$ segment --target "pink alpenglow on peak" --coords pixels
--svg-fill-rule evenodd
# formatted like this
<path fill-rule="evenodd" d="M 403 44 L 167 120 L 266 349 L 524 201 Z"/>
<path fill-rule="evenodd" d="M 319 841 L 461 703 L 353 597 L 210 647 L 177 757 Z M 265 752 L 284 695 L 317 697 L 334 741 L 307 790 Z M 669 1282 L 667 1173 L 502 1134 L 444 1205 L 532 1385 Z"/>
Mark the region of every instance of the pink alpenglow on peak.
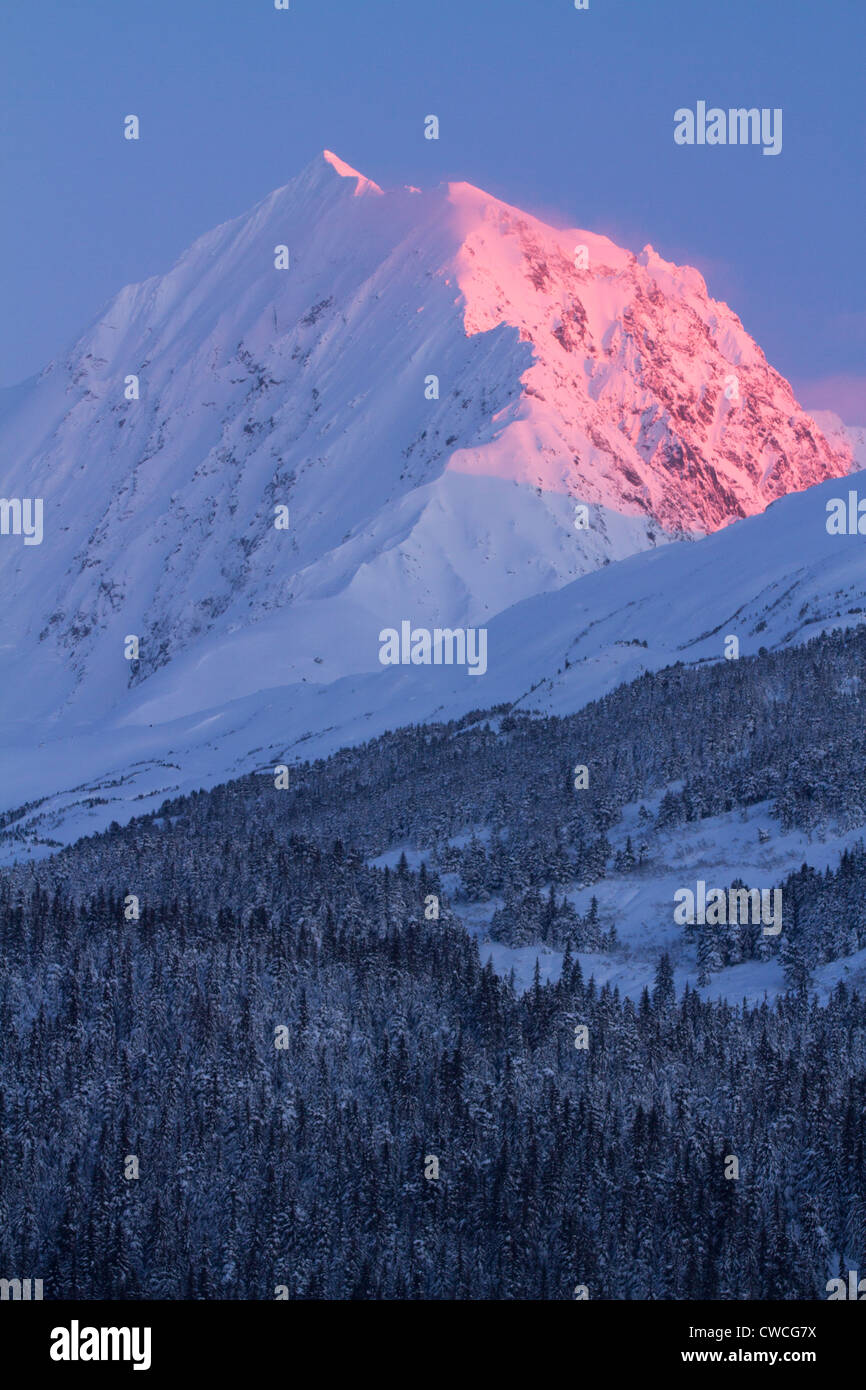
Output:
<path fill-rule="evenodd" d="M 455 450 L 448 467 L 461 472 L 502 477 L 607 506 L 623 514 L 648 514 L 669 530 L 709 531 L 762 510 L 775 498 L 851 470 L 851 449 L 837 440 L 830 444 L 726 303 L 711 299 L 700 271 L 667 262 L 649 245 L 638 256 L 587 230 L 558 230 L 464 182 L 447 187 L 460 244 L 455 255 L 456 279 L 463 297 L 465 332 L 474 336 L 509 325 L 531 349 L 532 362 L 522 374 L 520 396 L 499 419 L 500 427 L 492 442 Z"/>
<path fill-rule="evenodd" d="M 354 178 L 356 182 L 355 196 L 360 196 L 365 193 L 371 192 L 377 194 L 382 194 L 382 189 L 373 181 L 367 178 L 341 159 L 330 150 L 325 149 L 322 153 L 325 161 L 330 164 L 341 177 L 348 178 Z"/>

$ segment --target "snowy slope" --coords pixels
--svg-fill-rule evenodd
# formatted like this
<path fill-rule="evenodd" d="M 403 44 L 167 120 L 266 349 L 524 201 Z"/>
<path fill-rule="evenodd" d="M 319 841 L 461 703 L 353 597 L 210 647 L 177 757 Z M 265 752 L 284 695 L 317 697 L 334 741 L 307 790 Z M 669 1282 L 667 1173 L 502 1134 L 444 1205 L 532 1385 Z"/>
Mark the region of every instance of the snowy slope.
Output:
<path fill-rule="evenodd" d="M 638 257 L 587 231 L 554 229 L 466 184 L 387 193 L 327 152 L 283 188 L 195 243 L 168 274 L 122 290 L 67 354 L 0 399 L 0 496 L 45 499 L 44 542 L 1 535 L 0 810 L 64 788 L 119 781 L 107 801 L 175 784 L 216 781 L 310 735 L 319 749 L 409 720 L 522 696 L 539 681 L 538 703 L 581 700 L 647 661 L 663 662 L 707 628 L 689 556 L 705 552 L 687 538 L 761 511 L 768 501 L 851 468 L 851 443 L 831 419 L 828 441 L 726 306 L 711 300 L 697 271 L 667 264 L 648 247 Z M 405 619 L 417 625 L 490 626 L 489 674 L 467 682 L 465 672 L 380 668 L 378 632 Z M 731 540 L 738 576 L 758 605 L 762 583 Z M 571 642 L 587 626 L 592 634 L 564 678 L 556 675 Z M 127 634 L 140 638 L 140 661 L 123 659 Z M 640 632 L 630 630 L 635 584 L 641 591 Z M 575 530 L 575 503 L 587 503 L 589 527 Z M 652 654 L 616 644 L 650 635 Z M 279 505 L 289 507 L 289 529 L 272 524 Z M 289 269 L 274 267 L 278 246 L 288 247 Z M 108 812 L 91 805 L 78 828 Z M 633 569 L 641 555 L 667 564 Z M 141 399 L 125 399 L 134 374 Z"/>
<path fill-rule="evenodd" d="M 560 590 L 524 600 L 488 623 L 488 671 L 473 679 L 464 667 L 396 666 L 317 683 L 301 679 L 228 700 L 220 687 L 208 701 L 208 662 L 193 653 L 177 660 L 135 691 L 118 717 L 72 728 L 61 722 L 0 727 L 0 777 L 6 808 L 45 798 L 16 819 L 12 829 L 65 840 L 152 808 L 175 791 L 216 784 L 230 775 L 319 756 L 407 723 L 448 719 L 505 702 L 544 713 L 569 713 L 649 668 L 724 659 L 725 637 L 738 637 L 741 655 L 804 641 L 821 630 L 861 623 L 866 613 L 865 537 L 829 535 L 826 528 L 826 501 L 853 488 L 866 498 L 866 472 L 779 500 L 760 516 L 746 519 L 705 538 L 638 554 L 579 578 Z M 244 669 L 260 670 L 279 643 L 282 617 L 276 613 L 249 630 L 242 649 Z M 404 598 L 395 594 L 384 620 L 399 621 Z M 192 688 L 200 703 L 193 712 L 187 707 Z M 366 640 L 375 645 L 375 624 L 366 631 Z M 27 847 L 6 843 L 7 856 Z"/>
<path fill-rule="evenodd" d="M 570 887 L 565 893 L 580 912 L 586 913 L 594 896 L 604 925 L 616 927 L 618 942 L 615 951 L 577 952 L 586 977 L 617 986 L 622 994 L 637 1000 L 644 988 L 651 988 L 661 951 L 670 954 L 678 991 L 687 984 L 707 998 L 727 998 L 735 1004 L 773 999 L 786 989 L 783 969 L 777 955 L 765 961 L 751 960 L 722 968 L 700 987 L 696 941 L 688 939 L 673 917 L 676 890 L 701 880 L 712 885 L 728 885 L 737 877 L 750 884 L 777 885 L 805 863 L 819 870 L 837 866 L 841 852 L 863 839 L 863 827 L 819 841 L 798 831 L 781 832 L 766 803 L 679 827 L 674 831 L 652 833 L 651 861 L 630 874 L 614 872 L 588 887 Z M 513 947 L 489 938 L 490 921 L 503 900 L 495 896 L 484 902 L 468 902 L 458 897 L 451 902 L 467 929 L 478 939 L 483 962 L 490 958 L 497 972 L 506 975 L 513 969 L 519 989 L 530 988 L 537 959 L 543 979 L 558 979 L 563 952 L 541 943 Z M 824 1003 L 840 979 L 861 992 L 866 984 L 866 949 L 817 967 L 814 974 L 814 990 Z M 624 846 L 626 835 L 646 837 L 646 828 L 637 821 L 638 806 L 628 807 L 610 837 L 614 850 Z M 413 868 L 431 857 L 429 852 L 409 849 L 406 856 Z M 402 847 L 377 857 L 374 863 L 396 866 Z M 643 802 L 655 811 L 659 797 Z M 455 894 L 457 875 L 446 886 Z"/>

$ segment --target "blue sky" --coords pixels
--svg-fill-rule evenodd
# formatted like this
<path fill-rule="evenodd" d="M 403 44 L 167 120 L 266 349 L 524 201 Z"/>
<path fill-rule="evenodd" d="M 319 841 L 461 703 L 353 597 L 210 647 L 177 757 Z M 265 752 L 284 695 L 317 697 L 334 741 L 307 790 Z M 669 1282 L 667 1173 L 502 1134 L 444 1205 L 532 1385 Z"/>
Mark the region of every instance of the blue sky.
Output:
<path fill-rule="evenodd" d="M 650 241 L 664 256 L 699 266 L 713 294 L 730 302 L 777 368 L 794 381 L 806 406 L 834 405 L 855 420 L 866 355 L 863 57 L 866 46 L 866 2 L 852 0 L 590 0 L 589 11 L 575 11 L 572 0 L 293 0 L 285 13 L 266 0 L 37 0 L 5 8 L 0 23 L 3 101 L 0 153 L 4 190 L 0 284 L 6 329 L 0 344 L 0 384 L 29 376 L 66 345 L 122 285 L 166 270 L 195 236 L 249 207 L 327 147 L 380 183 L 428 186 L 449 178 L 468 180 L 549 220 L 605 233 L 635 251 Z M 783 108 L 783 149 L 775 158 L 754 147 L 678 147 L 673 142 L 674 110 L 702 100 L 711 105 Z M 141 141 L 123 140 L 123 117 L 132 112 L 142 119 Z M 440 141 L 423 139 L 423 117 L 433 112 L 441 119 Z"/>

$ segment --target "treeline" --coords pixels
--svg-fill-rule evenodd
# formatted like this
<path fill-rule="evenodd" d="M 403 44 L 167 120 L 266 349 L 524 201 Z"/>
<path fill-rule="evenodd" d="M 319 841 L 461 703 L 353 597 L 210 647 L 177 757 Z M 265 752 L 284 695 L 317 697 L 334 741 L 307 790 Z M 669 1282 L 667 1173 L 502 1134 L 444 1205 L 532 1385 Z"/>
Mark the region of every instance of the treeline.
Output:
<path fill-rule="evenodd" d="M 238 815 L 251 835 L 267 839 L 294 831 L 327 843 L 339 838 L 367 855 L 405 844 L 432 849 L 441 868 L 455 868 L 454 839 L 476 835 L 476 841 L 455 856 L 469 896 L 596 881 L 613 867 L 608 835 L 626 804 L 661 797 L 658 812 L 647 816 L 642 831 L 650 843 L 654 832 L 766 801 L 783 827 L 819 833 L 866 823 L 866 705 L 860 672 L 866 664 L 866 627 L 821 635 L 806 645 L 695 669 L 677 665 L 642 677 L 567 718 L 538 718 L 504 709 L 477 712 L 449 725 L 408 727 L 318 761 L 291 768 L 288 790 L 275 790 L 272 766 L 213 791 L 171 800 L 158 814 L 133 822 L 136 845 L 149 843 L 167 819 L 191 838 L 222 836 Z M 588 768 L 588 786 L 577 791 L 575 768 Z M 49 879 L 63 872 L 63 853 L 50 861 Z"/>

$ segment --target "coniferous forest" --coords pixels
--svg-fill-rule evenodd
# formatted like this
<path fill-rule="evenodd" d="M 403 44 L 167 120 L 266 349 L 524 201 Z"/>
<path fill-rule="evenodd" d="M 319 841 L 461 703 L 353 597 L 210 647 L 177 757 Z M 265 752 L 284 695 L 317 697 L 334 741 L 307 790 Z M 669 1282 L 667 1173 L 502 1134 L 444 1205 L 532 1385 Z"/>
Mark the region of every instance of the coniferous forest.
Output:
<path fill-rule="evenodd" d="M 802 648 L 691 671 L 680 666 L 643 678 L 567 719 L 540 719 L 500 708 L 435 728 L 406 729 L 293 771 L 288 790 L 276 789 L 272 769 L 182 800 L 0 876 L 0 1268 L 41 1272 L 47 1297 L 134 1299 L 574 1299 L 773 1299 L 824 1298 L 828 1278 L 866 1261 L 866 999 L 842 982 L 821 1002 L 810 986 L 816 965 L 852 954 L 866 942 L 866 852 L 856 846 L 824 873 L 798 869 L 783 887 L 796 906 L 777 944 L 727 937 L 712 944 L 713 970 L 766 949 L 782 954 L 788 992 L 753 1006 L 676 989 L 669 957 L 660 951 L 653 984 L 635 999 L 587 975 L 577 955 L 614 944 L 595 903 L 582 914 L 565 897 L 569 883 L 592 884 L 652 853 L 656 831 L 766 799 L 778 824 L 803 824 L 815 833 L 862 824 L 863 722 L 856 676 L 866 637 L 833 633 Z M 496 902 L 490 934 L 511 944 L 554 943 L 565 953 L 559 978 L 523 989 L 482 960 L 447 891 Z M 647 798 L 646 845 L 619 844 L 615 829 L 623 805 Z M 426 850 L 421 864 L 374 865 L 376 856 L 408 844 Z M 577 762 L 592 769 L 586 793 L 575 792 L 570 772 Z"/>

